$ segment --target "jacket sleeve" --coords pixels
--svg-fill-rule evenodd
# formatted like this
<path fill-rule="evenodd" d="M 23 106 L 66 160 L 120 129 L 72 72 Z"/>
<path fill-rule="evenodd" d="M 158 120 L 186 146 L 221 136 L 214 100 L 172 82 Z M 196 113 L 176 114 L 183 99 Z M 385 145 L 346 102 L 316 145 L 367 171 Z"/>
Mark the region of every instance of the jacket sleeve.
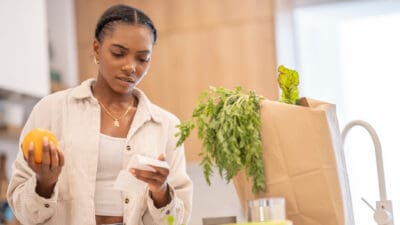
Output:
<path fill-rule="evenodd" d="M 21 148 L 20 147 L 16 159 L 13 164 L 11 177 L 7 192 L 7 199 L 17 219 L 23 224 L 44 224 L 54 215 L 57 202 L 58 190 L 58 185 L 56 184 L 54 191 L 49 199 L 43 198 L 36 193 L 36 186 L 37 182 L 35 174 L 29 167 L 23 156 Z M 50 129 L 50 118 L 45 114 L 50 114 L 49 108 L 47 105 L 46 101 L 41 100 L 34 108 L 31 113 L 28 120 L 25 125 L 20 137 L 19 146 L 20 146 L 27 132 L 34 128 L 39 128 Z"/>
<path fill-rule="evenodd" d="M 156 208 L 148 192 L 146 193 L 147 203 L 147 212 L 152 217 L 153 222 L 152 224 L 162 225 L 166 224 L 166 218 L 168 215 L 173 216 L 175 220 L 175 224 L 188 224 L 190 217 L 192 206 L 193 184 L 186 171 L 186 165 L 184 149 L 183 145 L 177 148 L 176 143 L 178 139 L 174 134 L 179 130 L 175 127 L 180 121 L 176 118 L 171 124 L 169 131 L 169 139 L 166 152 L 166 159 L 170 167 L 170 173 L 168 179 L 169 191 L 170 189 L 171 202 L 163 208 Z M 144 217 L 148 217 L 149 215 L 144 215 Z M 146 221 L 144 224 L 147 225 Z"/>

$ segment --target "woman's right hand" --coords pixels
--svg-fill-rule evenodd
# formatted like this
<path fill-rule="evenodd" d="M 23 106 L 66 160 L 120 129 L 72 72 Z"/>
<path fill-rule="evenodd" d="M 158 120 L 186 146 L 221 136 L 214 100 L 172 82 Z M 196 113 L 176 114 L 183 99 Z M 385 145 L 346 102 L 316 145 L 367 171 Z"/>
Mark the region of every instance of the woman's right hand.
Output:
<path fill-rule="evenodd" d="M 37 180 L 36 192 L 41 196 L 46 198 L 50 198 L 53 191 L 56 183 L 61 172 L 61 170 L 64 165 L 64 157 L 61 151 L 56 147 L 55 147 L 53 142 L 49 142 L 47 137 L 43 137 L 43 146 L 42 163 L 36 163 L 34 159 L 34 146 L 33 142 L 30 143 L 28 153 L 28 158 L 24 158 L 28 164 L 29 167 L 35 172 Z"/>

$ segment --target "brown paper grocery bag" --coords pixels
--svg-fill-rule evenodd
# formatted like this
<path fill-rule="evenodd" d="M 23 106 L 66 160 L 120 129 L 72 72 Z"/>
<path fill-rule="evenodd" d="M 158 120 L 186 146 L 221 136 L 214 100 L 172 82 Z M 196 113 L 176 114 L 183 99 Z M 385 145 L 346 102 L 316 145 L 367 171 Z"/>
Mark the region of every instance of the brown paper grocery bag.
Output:
<path fill-rule="evenodd" d="M 284 197 L 286 201 L 286 210 L 287 218 L 293 221 L 295 225 L 347 225 L 354 224 L 352 217 L 351 204 L 348 182 L 342 154 L 342 147 L 335 106 L 331 104 L 311 99 L 303 99 L 302 103 L 307 102 L 308 106 L 289 105 L 275 101 L 266 100 L 262 102 L 261 110 L 263 157 L 267 184 L 267 193 L 256 196 L 251 193 L 251 183 L 242 172 L 234 178 L 235 187 L 242 205 L 246 210 L 246 201 L 262 197 Z"/>

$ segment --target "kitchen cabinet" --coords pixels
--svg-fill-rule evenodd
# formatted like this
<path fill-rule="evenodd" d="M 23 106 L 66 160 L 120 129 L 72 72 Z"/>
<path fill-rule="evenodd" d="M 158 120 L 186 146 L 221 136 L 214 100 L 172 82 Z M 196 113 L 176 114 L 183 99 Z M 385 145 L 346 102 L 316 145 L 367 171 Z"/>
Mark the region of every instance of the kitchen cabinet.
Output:
<path fill-rule="evenodd" d="M 33 107 L 37 102 L 39 98 L 32 96 L 26 95 L 19 93 L 6 90 L 0 88 L 0 142 L 4 141 L 11 142 L 18 142 L 18 139 L 23 126 Z"/>
<path fill-rule="evenodd" d="M 1 70 L 0 75 L 0 88 L 4 90 L 14 91 L 19 93 L 38 97 L 42 97 L 50 93 L 49 59 L 48 48 L 48 41 L 46 15 L 46 7 L 45 0 L 20 0 L 16 1 L 10 0 L 2 0 L 0 3 L 0 25 L 2 28 L 0 40 L 0 66 Z"/>

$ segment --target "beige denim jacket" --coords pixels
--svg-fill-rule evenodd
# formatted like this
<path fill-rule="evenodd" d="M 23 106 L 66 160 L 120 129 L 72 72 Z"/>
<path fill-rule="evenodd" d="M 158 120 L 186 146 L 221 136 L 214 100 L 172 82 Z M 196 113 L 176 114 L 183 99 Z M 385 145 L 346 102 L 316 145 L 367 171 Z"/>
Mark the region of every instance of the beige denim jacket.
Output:
<path fill-rule="evenodd" d="M 34 108 L 21 134 L 20 141 L 32 128 L 43 128 L 52 131 L 59 140 L 59 147 L 65 157 L 65 163 L 51 198 L 47 199 L 40 196 L 35 192 L 36 182 L 36 177 L 23 158 L 22 150 L 20 151 L 13 165 L 13 170 L 8 191 L 8 200 L 18 220 L 26 225 L 40 224 L 53 225 L 96 225 L 95 218 L 94 198 L 99 146 L 100 122 L 100 108 L 97 100 L 93 97 L 90 86 L 94 79 L 89 79 L 77 87 L 52 94 L 40 100 Z M 132 194 L 123 192 L 124 206 L 123 216 L 125 225 L 153 225 L 166 224 L 166 216 L 171 215 L 175 217 L 176 224 L 188 224 L 192 206 L 192 183 L 186 172 L 185 156 L 183 147 L 176 148 L 176 139 L 174 135 L 177 131 L 176 125 L 180 122 L 175 116 L 151 103 L 141 90 L 135 89 L 134 94 L 139 100 L 136 114 L 128 133 L 123 162 L 125 168 L 131 156 L 138 154 L 156 158 L 162 153 L 166 156 L 166 160 L 170 167 L 170 174 L 168 178 L 172 200 L 170 204 L 160 209 L 155 208 L 146 187 L 142 187 L 143 192 Z"/>

